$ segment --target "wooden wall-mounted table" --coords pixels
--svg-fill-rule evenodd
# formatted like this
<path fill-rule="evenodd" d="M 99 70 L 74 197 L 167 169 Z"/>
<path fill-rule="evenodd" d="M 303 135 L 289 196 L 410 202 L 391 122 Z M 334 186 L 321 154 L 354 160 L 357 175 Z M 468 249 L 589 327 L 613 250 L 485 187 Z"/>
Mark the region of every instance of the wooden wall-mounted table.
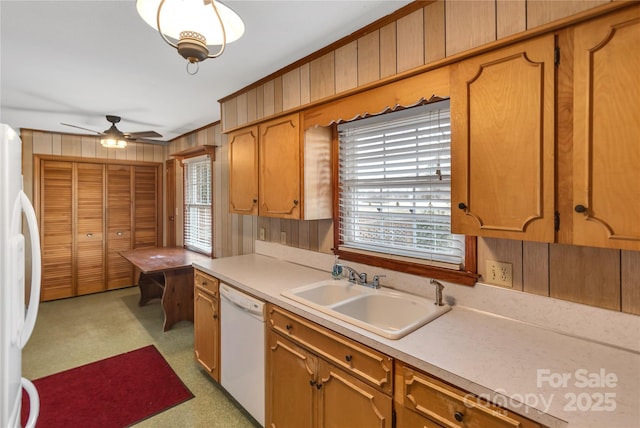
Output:
<path fill-rule="evenodd" d="M 146 248 L 122 251 L 119 254 L 135 266 L 141 272 L 138 284 L 140 291 L 139 307 L 156 298 L 160 298 L 164 312 L 164 319 L 163 330 L 167 331 L 177 322 L 187 320 L 193 322 L 194 318 L 194 279 L 192 263 L 196 261 L 208 261 L 210 257 L 178 247 L 165 247 L 161 248 Z"/>

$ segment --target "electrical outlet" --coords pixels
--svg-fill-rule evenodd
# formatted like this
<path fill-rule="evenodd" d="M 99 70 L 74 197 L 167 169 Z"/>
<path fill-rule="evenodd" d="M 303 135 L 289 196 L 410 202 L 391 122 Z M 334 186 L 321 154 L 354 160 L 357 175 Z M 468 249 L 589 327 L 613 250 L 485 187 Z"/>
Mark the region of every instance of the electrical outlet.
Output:
<path fill-rule="evenodd" d="M 280 236 L 280 242 L 282 245 L 286 245 L 287 243 L 287 235 L 286 231 L 281 231 Z"/>
<path fill-rule="evenodd" d="M 259 232 L 259 238 L 261 241 L 265 241 L 266 237 L 265 236 L 266 232 L 264 227 L 260 227 Z"/>
<path fill-rule="evenodd" d="M 512 264 L 510 263 L 487 260 L 486 263 L 486 276 L 485 280 L 489 283 L 506 287 L 512 288 L 513 282 Z"/>

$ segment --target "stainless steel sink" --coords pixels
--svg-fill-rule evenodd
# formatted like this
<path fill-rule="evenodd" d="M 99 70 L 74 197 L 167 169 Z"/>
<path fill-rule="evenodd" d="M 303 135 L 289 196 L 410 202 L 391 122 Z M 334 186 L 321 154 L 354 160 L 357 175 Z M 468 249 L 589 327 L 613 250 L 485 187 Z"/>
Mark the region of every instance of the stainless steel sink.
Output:
<path fill-rule="evenodd" d="M 397 339 L 402 337 L 447 312 L 452 308 L 448 305 L 438 306 L 431 300 L 410 294 L 384 288 L 376 289 L 371 289 L 342 280 L 335 281 L 331 279 L 281 292 L 282 295 L 305 305 L 389 339 Z"/>

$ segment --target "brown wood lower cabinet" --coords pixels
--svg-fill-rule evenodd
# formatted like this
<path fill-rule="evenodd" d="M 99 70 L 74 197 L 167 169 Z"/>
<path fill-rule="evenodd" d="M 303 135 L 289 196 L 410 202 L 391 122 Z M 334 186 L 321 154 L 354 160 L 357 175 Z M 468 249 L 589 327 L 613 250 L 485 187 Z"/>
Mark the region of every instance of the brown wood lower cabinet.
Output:
<path fill-rule="evenodd" d="M 394 401 L 397 418 L 397 428 L 432 427 L 465 428 L 543 428 L 540 424 L 507 410 L 491 404 L 464 391 L 417 370 L 396 360 L 395 365 L 395 386 Z"/>
<path fill-rule="evenodd" d="M 219 280 L 195 269 L 194 276 L 195 287 L 194 290 L 194 345 L 195 359 L 212 378 L 220 383 L 220 332 L 219 309 Z"/>
<path fill-rule="evenodd" d="M 391 371 L 392 359 L 376 351 L 272 305 L 267 306 L 267 370 L 266 391 L 267 395 L 266 426 L 275 428 L 322 427 L 371 427 L 390 428 L 392 424 Z"/>

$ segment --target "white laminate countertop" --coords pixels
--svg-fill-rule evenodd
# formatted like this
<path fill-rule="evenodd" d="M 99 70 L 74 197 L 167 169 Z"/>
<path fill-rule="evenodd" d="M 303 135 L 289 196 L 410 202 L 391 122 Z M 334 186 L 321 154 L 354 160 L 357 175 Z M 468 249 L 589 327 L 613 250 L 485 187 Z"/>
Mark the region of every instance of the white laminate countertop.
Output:
<path fill-rule="evenodd" d="M 513 411 L 550 427 L 611 428 L 640 428 L 640 354 L 634 352 L 559 333 L 508 318 L 457 305 L 449 312 L 401 339 L 389 340 L 298 303 L 280 295 L 282 291 L 330 278 L 327 272 L 259 254 L 251 254 L 194 263 L 195 267 L 263 300 L 275 304 L 380 351 Z"/>

